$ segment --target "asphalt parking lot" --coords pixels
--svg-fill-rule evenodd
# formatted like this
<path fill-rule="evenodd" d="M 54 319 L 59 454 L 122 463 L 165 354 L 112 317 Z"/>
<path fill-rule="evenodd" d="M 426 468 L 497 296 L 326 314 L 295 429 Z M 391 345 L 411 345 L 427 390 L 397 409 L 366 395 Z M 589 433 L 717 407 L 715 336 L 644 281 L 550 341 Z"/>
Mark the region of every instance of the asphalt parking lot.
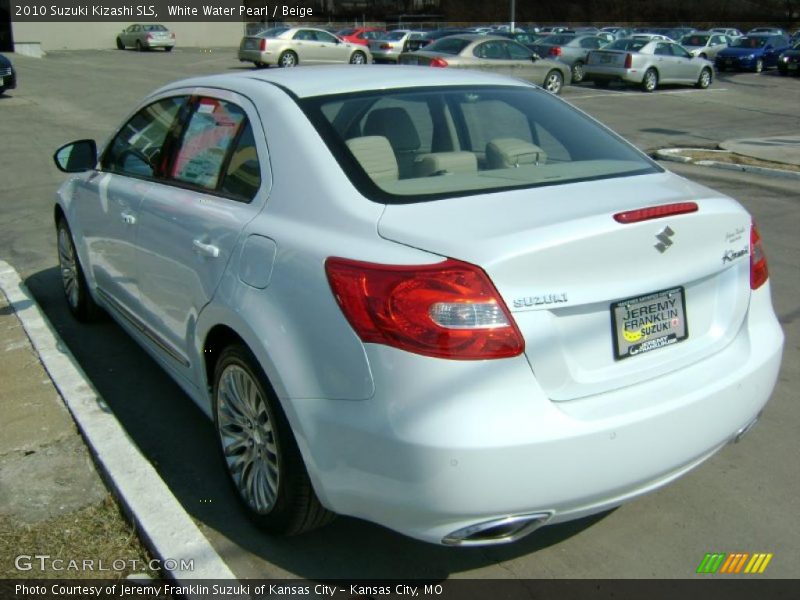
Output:
<path fill-rule="evenodd" d="M 448 549 L 417 542 L 371 524 L 344 517 L 312 534 L 290 539 L 269 538 L 248 524 L 225 482 L 210 423 L 169 378 L 112 322 L 77 328 L 62 301 L 52 220 L 52 197 L 63 177 L 52 164 L 51 154 L 59 145 L 78 138 L 104 139 L 146 93 L 166 82 L 193 75 L 252 68 L 236 61 L 234 48 L 202 50 L 178 48 L 170 54 L 109 51 L 52 52 L 44 59 L 11 56 L 18 73 L 18 88 L 0 99 L 0 134 L 4 184 L 0 189 L 0 257 L 17 268 L 46 314 L 123 425 L 238 577 L 371 578 L 550 578 L 575 577 L 692 578 L 706 552 L 770 552 L 775 555 L 763 577 L 795 578 L 800 564 L 800 482 L 795 461 L 800 454 L 800 405 L 796 399 L 800 376 L 800 278 L 796 269 L 800 261 L 800 194 L 796 181 L 668 164 L 667 168 L 738 198 L 757 218 L 769 261 L 775 307 L 787 336 L 783 367 L 777 389 L 759 425 L 739 444 L 729 446 L 701 467 L 670 486 L 607 514 L 573 523 L 545 528 L 514 545 L 490 548 Z M 670 146 L 713 147 L 725 139 L 800 133 L 800 78 L 782 78 L 772 71 L 760 74 L 725 72 L 707 91 L 673 87 L 649 94 L 616 86 L 604 91 L 587 85 L 565 87 L 563 97 L 647 151 Z"/>

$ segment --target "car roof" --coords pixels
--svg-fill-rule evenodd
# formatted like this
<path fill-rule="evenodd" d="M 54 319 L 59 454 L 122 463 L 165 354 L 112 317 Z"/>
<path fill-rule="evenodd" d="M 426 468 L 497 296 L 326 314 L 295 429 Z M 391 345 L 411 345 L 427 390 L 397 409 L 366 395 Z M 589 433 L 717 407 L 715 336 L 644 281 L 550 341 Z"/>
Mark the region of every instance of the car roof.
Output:
<path fill-rule="evenodd" d="M 157 90 L 153 95 L 174 89 L 188 87 L 217 87 L 237 91 L 237 83 L 243 79 L 261 81 L 279 86 L 300 98 L 399 88 L 487 85 L 500 85 L 530 87 L 528 82 L 490 73 L 457 69 L 438 69 L 427 67 L 384 65 L 328 65 L 300 67 L 289 69 L 256 70 L 198 77 L 176 81 Z"/>

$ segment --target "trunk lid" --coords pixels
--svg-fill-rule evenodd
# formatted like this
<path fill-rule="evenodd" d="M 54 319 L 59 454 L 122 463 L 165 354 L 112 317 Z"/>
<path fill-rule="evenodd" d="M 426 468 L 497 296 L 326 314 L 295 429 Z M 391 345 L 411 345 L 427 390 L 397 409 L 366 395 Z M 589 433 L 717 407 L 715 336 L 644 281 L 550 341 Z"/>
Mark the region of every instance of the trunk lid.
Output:
<path fill-rule="evenodd" d="M 525 338 L 527 358 L 541 386 L 553 401 L 563 401 L 599 393 L 671 372 L 718 351 L 732 340 L 745 316 L 749 301 L 749 264 L 750 216 L 734 200 L 669 173 L 663 173 L 403 205 L 388 205 L 378 224 L 379 235 L 387 239 L 482 267 L 498 289 Z M 624 225 L 614 220 L 614 213 L 676 202 L 697 202 L 699 211 Z M 659 335 L 646 328 L 677 316 L 670 311 L 683 302 L 677 334 L 686 338 L 649 351 L 640 350 L 620 358 L 616 355 Z M 644 339 L 623 341 L 621 333 L 629 327 L 644 334 Z M 646 315 L 657 306 L 663 310 L 658 318 Z M 614 327 L 614 304 L 620 324 Z M 668 289 L 672 295 L 656 295 Z"/>

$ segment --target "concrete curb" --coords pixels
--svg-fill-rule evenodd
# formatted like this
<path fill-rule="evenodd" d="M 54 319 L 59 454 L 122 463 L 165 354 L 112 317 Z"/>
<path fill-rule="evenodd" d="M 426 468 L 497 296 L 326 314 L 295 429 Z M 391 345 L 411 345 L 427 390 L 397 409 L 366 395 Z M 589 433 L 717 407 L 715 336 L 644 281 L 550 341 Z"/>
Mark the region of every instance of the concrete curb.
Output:
<path fill-rule="evenodd" d="M 46 319 L 14 268 L 0 259 L 0 287 L 20 321 L 43 365 L 71 413 L 105 478 L 143 535 L 145 543 L 162 562 L 162 569 L 168 577 L 177 581 L 197 579 L 237 579 L 189 516 L 155 470 L 131 440 L 109 408 L 91 384 L 73 356 Z M 180 561 L 193 561 L 192 569 Z"/>
<path fill-rule="evenodd" d="M 740 172 L 746 172 L 775 177 L 800 180 L 800 172 L 749 165 L 745 165 L 709 160 L 696 160 L 686 156 L 681 156 L 681 152 L 696 150 L 695 148 L 670 148 L 656 150 L 655 154 L 659 159 L 669 161 Z M 721 150 L 701 149 L 705 152 L 722 153 L 729 153 L 729 151 Z"/>

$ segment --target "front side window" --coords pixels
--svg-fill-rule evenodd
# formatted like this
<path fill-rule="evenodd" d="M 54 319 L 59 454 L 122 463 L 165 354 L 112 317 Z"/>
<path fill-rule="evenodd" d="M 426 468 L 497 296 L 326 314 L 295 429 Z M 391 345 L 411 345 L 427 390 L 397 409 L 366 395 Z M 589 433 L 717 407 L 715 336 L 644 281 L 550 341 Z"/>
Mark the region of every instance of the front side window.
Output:
<path fill-rule="evenodd" d="M 509 41 L 511 42 L 505 42 L 505 45 L 509 58 L 513 60 L 530 60 L 532 53 L 528 48 L 518 43 Z"/>
<path fill-rule="evenodd" d="M 513 189 L 660 172 L 660 168 L 631 146 L 578 111 L 544 91 L 528 87 L 474 86 L 468 88 L 454 87 L 390 90 L 309 98 L 297 101 L 326 143 L 331 153 L 354 184 L 365 196 L 379 202 L 409 203 Z"/>
<path fill-rule="evenodd" d="M 188 98 L 184 96 L 163 99 L 147 106 L 135 114 L 122 128 L 110 143 L 101 161 L 102 169 L 126 175 L 148 178 L 155 177 L 160 167 L 162 148 L 170 130 L 174 125 L 180 109 L 185 106 Z"/>

